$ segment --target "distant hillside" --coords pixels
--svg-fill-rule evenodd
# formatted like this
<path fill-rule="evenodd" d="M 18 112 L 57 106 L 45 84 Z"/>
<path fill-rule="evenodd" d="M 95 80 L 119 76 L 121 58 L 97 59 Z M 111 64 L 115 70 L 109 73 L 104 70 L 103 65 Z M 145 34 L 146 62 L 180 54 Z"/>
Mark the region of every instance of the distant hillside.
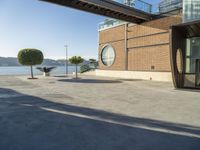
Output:
<path fill-rule="evenodd" d="M 0 66 L 21 66 L 18 62 L 17 58 L 13 57 L 0 57 Z M 65 61 L 64 59 L 62 60 L 44 59 L 43 63 L 40 65 L 45 66 L 63 66 L 65 65 Z M 83 64 L 87 64 L 88 62 L 89 61 L 84 60 Z M 70 62 L 69 65 L 71 65 Z"/>
<path fill-rule="evenodd" d="M 40 65 L 45 66 L 64 66 L 65 64 L 65 60 L 62 61 L 50 59 L 44 59 L 43 63 Z"/>
<path fill-rule="evenodd" d="M 0 66 L 19 66 L 20 64 L 18 62 L 17 58 L 9 57 L 0 57 Z"/>

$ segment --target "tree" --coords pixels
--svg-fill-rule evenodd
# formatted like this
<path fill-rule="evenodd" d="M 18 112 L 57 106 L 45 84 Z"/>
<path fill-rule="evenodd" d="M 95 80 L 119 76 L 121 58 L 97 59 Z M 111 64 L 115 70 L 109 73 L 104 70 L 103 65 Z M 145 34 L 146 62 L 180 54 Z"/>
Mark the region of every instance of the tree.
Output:
<path fill-rule="evenodd" d="M 98 66 L 98 61 L 97 63 L 96 59 L 89 59 L 89 62 L 93 69 L 96 69 Z"/>
<path fill-rule="evenodd" d="M 30 66 L 31 68 L 31 76 L 32 80 L 34 78 L 33 75 L 33 67 L 31 66 L 36 65 L 38 65 L 42 63 L 44 58 L 43 55 L 43 54 L 40 50 L 28 48 L 27 49 L 23 49 L 19 51 L 18 55 L 18 59 L 19 63 L 26 66 Z"/>
<path fill-rule="evenodd" d="M 84 59 L 79 56 L 74 56 L 69 59 L 69 60 L 71 64 L 75 64 L 76 66 L 76 80 L 78 78 L 77 69 L 78 64 L 82 63 Z"/>
<path fill-rule="evenodd" d="M 98 65 L 98 63 L 96 59 L 89 59 L 89 62 L 87 64 L 83 64 L 80 68 L 80 73 L 82 73 L 87 72 L 92 70 L 97 69 Z"/>
<path fill-rule="evenodd" d="M 82 73 L 87 72 L 91 70 L 90 66 L 87 64 L 85 64 L 81 66 L 80 69 L 80 73 Z"/>

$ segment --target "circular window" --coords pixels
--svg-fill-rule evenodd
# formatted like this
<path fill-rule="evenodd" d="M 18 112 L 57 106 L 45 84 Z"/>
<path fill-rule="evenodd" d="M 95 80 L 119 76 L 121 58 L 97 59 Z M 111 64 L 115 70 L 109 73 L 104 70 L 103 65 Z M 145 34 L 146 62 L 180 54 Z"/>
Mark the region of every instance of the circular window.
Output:
<path fill-rule="evenodd" d="M 102 63 L 106 66 L 110 66 L 114 63 L 115 57 L 115 52 L 112 46 L 110 45 L 106 45 L 102 50 L 101 57 Z"/>
<path fill-rule="evenodd" d="M 177 49 L 176 56 L 176 64 L 178 72 L 181 73 L 183 72 L 183 69 L 181 68 L 183 68 L 182 55 L 181 49 Z"/>

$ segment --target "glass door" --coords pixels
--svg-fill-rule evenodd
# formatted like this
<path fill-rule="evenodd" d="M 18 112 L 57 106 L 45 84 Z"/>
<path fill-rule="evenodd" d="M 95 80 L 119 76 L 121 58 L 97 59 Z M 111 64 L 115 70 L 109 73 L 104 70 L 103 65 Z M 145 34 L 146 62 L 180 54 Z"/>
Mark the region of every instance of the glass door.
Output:
<path fill-rule="evenodd" d="M 196 62 L 196 87 L 199 88 L 200 88 L 200 59 L 197 59 Z"/>

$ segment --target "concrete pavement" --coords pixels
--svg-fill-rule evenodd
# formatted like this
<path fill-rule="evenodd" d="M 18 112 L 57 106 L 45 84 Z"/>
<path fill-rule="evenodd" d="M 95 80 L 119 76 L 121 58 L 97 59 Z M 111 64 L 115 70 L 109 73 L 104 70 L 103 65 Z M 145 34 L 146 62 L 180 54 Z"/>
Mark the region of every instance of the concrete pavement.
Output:
<path fill-rule="evenodd" d="M 4 150 L 39 150 L 52 150 L 56 149 L 61 150 L 119 150 L 158 150 L 200 150 L 200 91 L 190 91 L 174 90 L 170 82 L 158 82 L 135 80 L 125 80 L 110 78 L 100 78 L 83 76 L 77 81 L 70 78 L 58 77 L 50 77 L 48 78 L 40 77 L 36 80 L 28 80 L 23 76 L 10 77 L 0 76 L 0 149 Z"/>

